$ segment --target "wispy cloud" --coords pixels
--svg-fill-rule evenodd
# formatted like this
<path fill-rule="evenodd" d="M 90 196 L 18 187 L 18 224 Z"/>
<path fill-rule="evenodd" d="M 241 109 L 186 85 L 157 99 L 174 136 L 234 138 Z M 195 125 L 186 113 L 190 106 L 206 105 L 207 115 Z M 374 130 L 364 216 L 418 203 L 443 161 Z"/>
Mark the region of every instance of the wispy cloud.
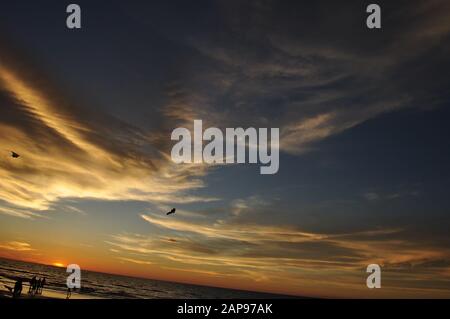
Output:
<path fill-rule="evenodd" d="M 35 81 L 37 77 L 43 75 L 22 67 L 17 67 L 14 59 L 8 59 L 6 52 L 0 52 L 5 59 L 0 68 L 1 103 L 9 106 L 1 109 L 2 117 L 0 124 L 0 142 L 2 146 L 0 161 L 0 198 L 11 206 L 37 211 L 49 209 L 54 203 L 63 198 L 92 198 L 108 200 L 135 200 L 161 202 L 189 202 L 214 200 L 214 198 L 201 197 L 189 194 L 190 191 L 205 186 L 201 178 L 205 173 L 204 168 L 193 165 L 174 165 L 164 148 L 155 147 L 147 136 L 160 134 L 157 127 L 153 133 L 149 133 L 98 112 L 94 112 L 81 105 L 75 106 L 44 80 Z M 23 210 L 2 208 L 1 213 L 30 218 L 34 215 Z M 9 150 L 13 150 L 21 155 L 17 160 L 9 157 Z"/>
<path fill-rule="evenodd" d="M 23 218 L 28 219 L 32 219 L 36 217 L 42 217 L 39 214 L 29 210 L 17 208 L 7 207 L 0 207 L 0 214 L 3 214 L 11 216 Z"/>
<path fill-rule="evenodd" d="M 148 265 L 152 264 L 152 262 L 130 258 L 122 257 L 118 257 L 118 259 L 123 261 L 132 263 L 142 265 Z"/>
<path fill-rule="evenodd" d="M 250 210 L 253 211 L 269 203 L 252 204 L 256 198 L 240 199 L 230 206 L 228 214 L 217 217 L 213 222 L 202 219 L 193 219 L 189 216 L 179 216 L 175 218 L 142 213 L 141 218 L 161 231 L 150 236 L 139 234 L 116 234 L 108 242 L 120 257 L 140 256 L 159 265 L 166 265 L 174 269 L 182 269 L 207 276 L 213 272 L 217 278 L 247 278 L 247 280 L 269 284 L 276 278 L 281 282 L 289 282 L 290 287 L 310 286 L 315 288 L 338 287 L 341 294 L 346 289 L 360 289 L 363 285 L 360 281 L 368 264 L 377 263 L 383 267 L 385 289 L 392 293 L 400 286 L 405 287 L 408 294 L 414 295 L 419 287 L 430 294 L 435 283 L 444 280 L 450 257 L 450 251 L 422 241 L 405 228 L 383 228 L 346 232 L 322 233 L 302 230 L 298 225 L 286 225 L 273 223 L 266 225 L 256 219 L 244 219 Z M 236 207 L 241 209 L 240 214 L 234 214 Z M 445 289 L 432 293 L 445 294 Z M 408 275 L 403 274 L 407 269 Z"/>
<path fill-rule="evenodd" d="M 362 26 L 355 34 L 355 19 L 361 15 L 361 6 L 347 5 L 329 4 L 312 8 L 303 3 L 293 4 L 288 13 L 285 6 L 273 1 L 249 1 L 244 7 L 231 3 L 221 5 L 220 33 L 204 31 L 187 35 L 183 42 L 198 53 L 199 57 L 188 60 L 193 66 L 186 66 L 186 82 L 182 78 L 169 89 L 169 102 L 165 107 L 165 115 L 184 125 L 191 123 L 193 119 L 201 119 L 209 125 L 217 127 L 265 127 L 269 126 L 281 128 L 281 149 L 292 154 L 301 154 L 315 148 L 317 143 L 383 114 L 406 108 L 429 108 L 437 105 L 435 89 L 446 81 L 442 76 L 436 77 L 433 67 L 435 61 L 420 58 L 434 49 L 439 40 L 449 36 L 450 24 L 444 21 L 449 8 L 445 1 L 434 1 L 427 5 L 420 3 L 405 10 L 383 5 L 396 22 L 395 27 L 390 24 L 389 35 L 383 36 L 383 41 L 373 41 L 374 35 L 363 31 Z M 410 79 L 415 74 L 408 61 L 421 65 L 420 70 L 421 77 L 429 79 L 433 86 L 421 82 L 413 83 Z M 339 13 L 331 20 L 312 21 L 307 12 L 314 12 L 319 16 L 328 12 L 331 6 Z M 300 30 L 308 30 L 313 23 L 317 31 L 305 33 Z"/>
<path fill-rule="evenodd" d="M 34 250 L 29 243 L 17 241 L 11 241 L 4 243 L 0 243 L 0 249 L 4 249 L 13 251 L 17 252 L 21 252 L 32 251 Z"/>

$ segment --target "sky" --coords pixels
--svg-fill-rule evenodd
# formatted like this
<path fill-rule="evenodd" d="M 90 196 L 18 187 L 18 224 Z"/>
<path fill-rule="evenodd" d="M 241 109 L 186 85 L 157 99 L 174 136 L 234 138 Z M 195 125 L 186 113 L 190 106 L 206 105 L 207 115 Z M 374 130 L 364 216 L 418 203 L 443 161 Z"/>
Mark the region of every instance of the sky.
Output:
<path fill-rule="evenodd" d="M 65 28 L 67 1 L 17 1 L 0 5 L 0 256 L 48 264 L 79 264 L 81 269 L 222 287 L 308 296 L 385 298 L 400 297 L 450 297 L 450 186 L 449 110 L 450 3 L 446 1 L 378 1 L 382 11 L 382 29 L 367 29 L 366 1 L 286 1 L 264 0 L 234 1 L 77 1 L 82 10 L 82 29 L 72 30 Z M 171 158 L 171 132 L 178 127 L 192 128 L 194 119 L 202 119 L 204 127 L 280 128 L 280 165 L 277 175 L 261 175 L 256 164 L 175 164 Z M 375 262 L 382 268 L 382 289 L 366 288 L 366 267 Z M 176 207 L 176 215 L 165 216 L 172 207 Z M 21 155 L 17 160 L 11 157 L 12 150 Z"/>

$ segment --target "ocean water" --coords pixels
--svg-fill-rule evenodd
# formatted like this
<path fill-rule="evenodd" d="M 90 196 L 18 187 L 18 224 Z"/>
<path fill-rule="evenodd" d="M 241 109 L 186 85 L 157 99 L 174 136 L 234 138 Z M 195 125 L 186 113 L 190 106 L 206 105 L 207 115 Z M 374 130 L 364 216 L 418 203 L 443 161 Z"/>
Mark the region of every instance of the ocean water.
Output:
<path fill-rule="evenodd" d="M 171 299 L 176 298 L 181 299 L 214 298 L 264 298 L 283 298 L 288 296 L 273 294 L 228 289 L 194 285 L 139 278 L 108 274 L 89 271 L 82 271 L 82 281 L 80 294 L 90 298 L 131 299 L 139 298 L 152 299 L 164 298 Z M 68 275 L 65 268 L 56 267 L 52 266 L 5 259 L 0 258 L 0 290 L 6 290 L 5 286 L 14 286 L 15 279 L 19 277 L 28 280 L 34 276 L 46 278 L 46 284 L 44 290 L 51 290 L 65 294 L 67 289 L 66 284 L 66 279 Z M 28 291 L 28 283 L 24 284 L 23 292 Z"/>

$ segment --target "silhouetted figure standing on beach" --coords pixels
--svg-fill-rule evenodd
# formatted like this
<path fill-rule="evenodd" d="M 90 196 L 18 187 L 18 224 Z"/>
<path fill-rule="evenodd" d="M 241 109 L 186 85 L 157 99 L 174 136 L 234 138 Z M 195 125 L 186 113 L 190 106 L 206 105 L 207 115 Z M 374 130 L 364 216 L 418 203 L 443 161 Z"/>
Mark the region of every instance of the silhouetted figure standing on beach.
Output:
<path fill-rule="evenodd" d="M 23 286 L 22 283 L 22 279 L 18 279 L 15 284 L 14 286 L 13 297 L 14 298 L 20 298 Z"/>
<path fill-rule="evenodd" d="M 35 287 L 34 292 L 34 294 L 39 294 L 40 287 L 42 279 L 36 279 Z"/>
<path fill-rule="evenodd" d="M 68 288 L 67 291 L 66 299 L 70 299 L 72 292 L 71 288 Z"/>
<path fill-rule="evenodd" d="M 36 290 L 37 279 L 35 275 L 30 281 L 30 284 L 28 294 L 33 294 L 37 291 Z"/>
<path fill-rule="evenodd" d="M 36 293 L 39 287 L 39 282 L 37 278 L 35 278 L 34 284 L 32 288 L 33 292 L 33 294 L 37 294 Z"/>
<path fill-rule="evenodd" d="M 44 278 L 40 280 L 39 290 L 39 294 L 42 294 L 43 289 L 46 282 L 46 278 L 44 276 Z"/>
<path fill-rule="evenodd" d="M 41 278 L 36 281 L 36 285 L 35 294 L 41 294 L 42 289 L 43 285 L 43 278 Z"/>

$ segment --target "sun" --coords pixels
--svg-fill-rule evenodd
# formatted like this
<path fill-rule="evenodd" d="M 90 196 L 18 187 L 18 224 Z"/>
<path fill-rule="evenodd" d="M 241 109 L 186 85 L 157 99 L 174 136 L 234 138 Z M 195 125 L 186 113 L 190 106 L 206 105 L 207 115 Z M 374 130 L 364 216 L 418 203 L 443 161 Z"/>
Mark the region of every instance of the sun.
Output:
<path fill-rule="evenodd" d="M 52 266 L 63 268 L 65 267 L 63 263 L 57 262 L 55 262 L 51 264 L 54 265 Z"/>

